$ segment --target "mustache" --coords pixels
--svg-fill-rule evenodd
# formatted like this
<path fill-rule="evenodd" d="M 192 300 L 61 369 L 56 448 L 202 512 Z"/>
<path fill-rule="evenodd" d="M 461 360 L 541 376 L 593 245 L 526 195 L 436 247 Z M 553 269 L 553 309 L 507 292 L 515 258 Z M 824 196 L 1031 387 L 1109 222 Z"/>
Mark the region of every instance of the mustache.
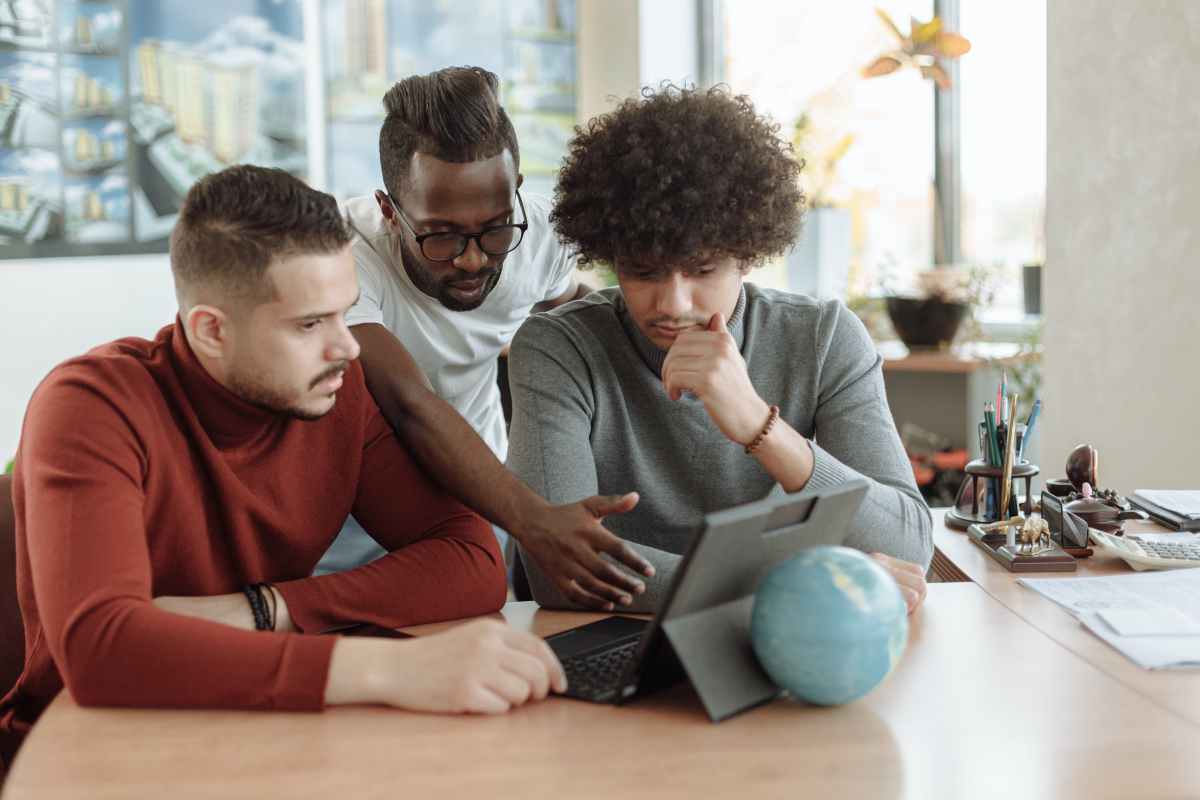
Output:
<path fill-rule="evenodd" d="M 348 369 L 350 361 L 342 361 L 319 374 L 310 384 L 309 390 L 313 389 L 322 382 L 328 379 L 336 376 Z"/>
<path fill-rule="evenodd" d="M 650 326 L 660 326 L 672 328 L 681 328 L 691 326 L 699 326 L 704 327 L 708 324 L 708 319 L 692 318 L 677 318 L 666 316 L 661 316 L 648 320 L 646 324 Z"/>
<path fill-rule="evenodd" d="M 480 280 L 487 281 L 500 274 L 500 268 L 497 267 L 472 273 L 463 272 L 443 279 L 443 283 L 457 283 Z"/>

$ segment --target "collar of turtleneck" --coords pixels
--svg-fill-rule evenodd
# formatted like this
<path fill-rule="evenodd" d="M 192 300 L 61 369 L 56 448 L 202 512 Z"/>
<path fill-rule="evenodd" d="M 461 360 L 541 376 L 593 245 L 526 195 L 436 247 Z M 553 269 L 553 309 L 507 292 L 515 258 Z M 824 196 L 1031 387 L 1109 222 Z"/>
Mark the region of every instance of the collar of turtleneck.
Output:
<path fill-rule="evenodd" d="M 200 423 L 216 445 L 222 449 L 249 444 L 275 426 L 286 420 L 288 416 L 255 405 L 236 395 L 216 380 L 200 362 L 190 346 L 182 323 L 178 316 L 171 331 L 171 360 L 189 405 L 195 413 Z"/>
<path fill-rule="evenodd" d="M 668 351 L 660 348 L 644 335 L 629 312 L 622 295 L 618 292 L 619 301 L 617 309 L 618 315 L 625 330 L 642 359 L 651 370 L 661 379 L 661 370 Z M 726 328 L 734 339 L 740 352 L 744 339 L 744 315 L 746 304 L 746 292 L 744 284 L 740 290 L 736 305 L 726 324 Z"/>

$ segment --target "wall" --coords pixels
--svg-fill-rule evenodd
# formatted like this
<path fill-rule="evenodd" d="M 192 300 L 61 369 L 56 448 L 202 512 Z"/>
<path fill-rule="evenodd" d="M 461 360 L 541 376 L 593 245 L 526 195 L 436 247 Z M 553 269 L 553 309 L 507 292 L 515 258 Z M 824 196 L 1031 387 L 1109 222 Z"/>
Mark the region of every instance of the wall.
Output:
<path fill-rule="evenodd" d="M 167 256 L 149 255 L 82 259 L 52 259 L 0 261 L 0 469 L 16 450 L 24 409 L 35 387 L 52 367 L 99 344 L 128 335 L 148 337 L 175 318 L 176 304 Z"/>
<path fill-rule="evenodd" d="M 1200 444 L 1196 423 L 1200 381 L 1196 352 L 1200 337 L 1195 310 L 1200 292 L 1200 106 L 1195 87 L 1200 83 L 1200 3 L 1189 0 L 1146 0 L 1136 3 L 1113 3 L 1102 0 L 1056 0 L 1048 5 L 1048 90 L 1047 265 L 1045 276 L 1044 474 L 1061 474 L 1066 453 L 1079 442 L 1091 442 L 1101 452 L 1101 483 L 1126 492 L 1139 488 L 1200 488 L 1195 448 Z"/>

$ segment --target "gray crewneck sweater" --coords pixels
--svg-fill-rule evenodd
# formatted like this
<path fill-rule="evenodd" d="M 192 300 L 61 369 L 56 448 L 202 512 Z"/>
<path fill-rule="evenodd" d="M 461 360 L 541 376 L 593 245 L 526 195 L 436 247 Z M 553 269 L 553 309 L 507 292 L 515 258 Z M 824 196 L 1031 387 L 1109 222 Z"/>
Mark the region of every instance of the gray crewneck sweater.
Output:
<path fill-rule="evenodd" d="M 605 518 L 604 525 L 636 547 L 657 569 L 644 594 L 635 599 L 635 610 L 653 611 L 706 513 L 757 500 L 781 488 L 758 462 L 721 434 L 699 400 L 689 395 L 672 402 L 663 388 L 659 371 L 666 355 L 641 333 L 628 313 L 618 289 L 606 289 L 529 319 L 515 335 L 508 362 L 513 404 L 508 467 L 552 504 L 574 502 L 594 494 L 616 495 L 635 490 L 642 496 L 634 511 Z M 805 490 L 829 487 L 862 475 L 871 485 L 845 542 L 866 552 L 878 551 L 928 567 L 933 551 L 930 513 L 918 491 L 886 401 L 879 356 L 862 323 L 842 304 L 745 285 L 727 325 L 745 359 L 752 384 L 766 403 L 779 405 L 782 418 L 813 443 L 814 470 Z M 547 608 L 573 607 L 524 554 L 534 599 Z"/>

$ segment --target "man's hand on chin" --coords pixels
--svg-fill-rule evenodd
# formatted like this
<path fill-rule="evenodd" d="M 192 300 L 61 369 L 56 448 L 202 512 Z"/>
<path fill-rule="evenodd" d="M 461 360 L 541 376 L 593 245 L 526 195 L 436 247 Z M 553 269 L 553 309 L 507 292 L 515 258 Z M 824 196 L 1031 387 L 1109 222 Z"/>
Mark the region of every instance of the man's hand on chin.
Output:
<path fill-rule="evenodd" d="M 745 362 L 732 335 L 726 330 L 724 316 L 717 312 L 710 319 L 705 329 L 682 332 L 670 348 L 662 368 L 663 385 L 671 399 L 678 400 L 687 391 L 702 401 L 709 416 L 727 438 L 743 446 L 751 442 L 762 429 L 770 411 L 751 383 Z"/>

